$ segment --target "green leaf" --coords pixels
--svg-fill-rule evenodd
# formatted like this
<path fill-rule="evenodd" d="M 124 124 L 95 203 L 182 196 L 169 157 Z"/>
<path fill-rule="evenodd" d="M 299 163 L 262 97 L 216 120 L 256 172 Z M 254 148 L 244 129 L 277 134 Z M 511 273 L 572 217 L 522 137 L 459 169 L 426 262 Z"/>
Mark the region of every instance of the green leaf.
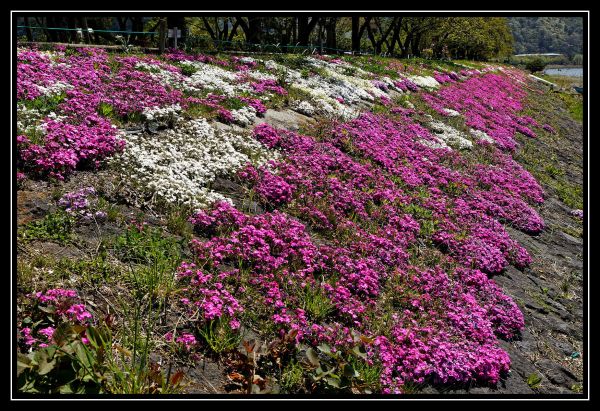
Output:
<path fill-rule="evenodd" d="M 352 351 L 359 357 L 363 359 L 365 359 L 367 358 L 367 354 L 363 346 L 361 345 L 357 345 L 359 346 L 355 346 Z"/>
<path fill-rule="evenodd" d="M 332 354 L 331 348 L 326 344 L 322 344 L 317 347 L 317 348 L 322 352 L 326 354 Z"/>
<path fill-rule="evenodd" d="M 39 306 L 38 308 L 42 311 L 50 314 L 54 314 L 56 312 L 56 308 L 54 307 L 49 307 Z"/>
<path fill-rule="evenodd" d="M 359 376 L 359 374 L 350 364 L 346 364 L 343 369 L 343 375 L 348 378 L 355 378 Z"/>
<path fill-rule="evenodd" d="M 39 375 L 45 375 L 52 371 L 54 368 L 56 364 L 56 359 L 53 360 L 49 362 L 48 363 L 45 357 L 44 360 L 39 363 L 38 372 Z"/>
<path fill-rule="evenodd" d="M 310 348 L 309 347 L 306 351 L 306 355 L 308 359 L 313 366 L 318 367 L 320 366 L 320 362 L 318 356 L 314 349 Z"/>
<path fill-rule="evenodd" d="M 54 341 L 60 346 L 64 345 L 70 338 L 74 333 L 72 327 L 69 323 L 61 323 L 56 329 L 53 335 Z"/>
<path fill-rule="evenodd" d="M 326 380 L 328 384 L 328 385 L 332 386 L 336 388 L 340 388 L 340 382 L 337 378 L 333 377 L 327 377 Z"/>
<path fill-rule="evenodd" d="M 73 394 L 73 391 L 70 385 L 71 384 L 67 384 L 60 387 L 59 392 L 61 394 Z"/>
<path fill-rule="evenodd" d="M 91 354 L 85 345 L 77 341 L 74 345 L 76 355 L 80 363 L 87 369 L 91 368 L 92 366 L 92 362 L 93 358 L 91 358 Z"/>
<path fill-rule="evenodd" d="M 20 353 L 18 353 L 17 360 L 17 377 L 26 369 L 30 368 L 31 366 L 31 360 L 27 355 Z"/>

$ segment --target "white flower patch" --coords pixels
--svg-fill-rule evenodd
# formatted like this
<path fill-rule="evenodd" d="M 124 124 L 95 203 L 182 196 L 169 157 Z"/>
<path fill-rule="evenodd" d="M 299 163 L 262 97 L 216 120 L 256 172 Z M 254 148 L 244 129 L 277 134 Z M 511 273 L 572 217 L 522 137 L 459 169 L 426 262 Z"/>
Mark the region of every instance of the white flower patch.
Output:
<path fill-rule="evenodd" d="M 425 88 L 437 88 L 441 85 L 440 84 L 436 79 L 430 76 L 408 76 L 409 80 L 411 81 L 420 87 Z"/>
<path fill-rule="evenodd" d="M 145 108 L 142 113 L 142 116 L 148 121 L 173 121 L 177 119 L 178 115 L 181 111 L 181 108 L 179 104 L 175 104 L 170 106 L 162 107 Z"/>
<path fill-rule="evenodd" d="M 439 121 L 431 119 L 428 125 L 438 139 L 442 142 L 452 147 L 463 149 L 472 149 L 473 143 L 469 140 L 465 134 L 454 128 Z"/>
<path fill-rule="evenodd" d="M 423 139 L 419 139 L 418 142 L 430 148 L 434 149 L 438 149 L 442 148 L 450 150 L 452 150 L 445 142 L 439 139 L 436 139 L 436 141 L 429 140 Z"/>
<path fill-rule="evenodd" d="M 65 115 L 58 115 L 54 112 L 50 112 L 47 116 L 48 119 L 51 119 L 57 122 L 61 122 L 67 118 L 67 116 Z"/>
<path fill-rule="evenodd" d="M 329 88 L 331 97 L 341 96 L 346 102 L 353 104 L 361 100 L 372 102 L 375 97 L 385 96 L 387 93 L 374 86 L 370 80 L 353 75 L 351 76 L 341 73 L 336 70 L 338 65 L 313 58 L 307 58 L 309 64 L 322 68 L 328 76 L 324 79 L 320 76 L 320 82 L 322 87 L 324 87 L 323 80 L 327 81 Z M 307 80 L 312 80 L 316 77 L 312 77 Z"/>
<path fill-rule="evenodd" d="M 314 115 L 316 110 L 315 109 L 308 101 L 302 100 L 293 100 L 290 104 L 290 105 L 293 110 L 305 115 L 309 116 L 313 116 Z"/>
<path fill-rule="evenodd" d="M 303 78 L 299 71 L 291 69 L 272 60 L 267 60 L 269 61 L 264 62 L 266 68 L 280 73 L 284 76 L 284 81 L 289 84 L 293 84 Z"/>
<path fill-rule="evenodd" d="M 443 110 L 448 116 L 453 117 L 460 116 L 460 113 L 458 111 L 448 108 L 444 108 Z"/>
<path fill-rule="evenodd" d="M 37 134 L 45 134 L 45 129 L 41 123 L 42 119 L 46 117 L 46 116 L 36 109 L 30 109 L 22 104 L 17 104 L 17 132 L 20 134 L 34 135 Z M 54 113 L 50 113 L 52 114 L 57 115 Z"/>
<path fill-rule="evenodd" d="M 198 70 L 188 78 L 185 78 L 183 86 L 184 89 L 192 92 L 207 89 L 218 91 L 228 96 L 234 96 L 242 92 L 251 92 L 250 85 L 238 82 L 238 73 L 225 70 L 216 66 L 199 62 L 191 61 L 185 61 L 181 64 L 189 65 Z"/>
<path fill-rule="evenodd" d="M 361 77 L 367 79 L 374 77 L 371 73 L 364 70 L 345 61 L 342 61 L 338 63 L 333 63 L 326 61 L 310 57 L 306 58 L 311 64 L 325 68 L 329 70 L 337 72 L 341 74 L 345 74 L 348 70 L 352 71 L 354 77 Z"/>
<path fill-rule="evenodd" d="M 330 97 L 323 89 L 316 87 L 311 87 L 304 84 L 294 84 L 291 86 L 309 95 L 311 99 L 311 103 L 315 108 L 316 113 L 331 118 L 338 118 L 347 121 L 356 118 L 359 114 L 358 110 L 340 103 L 340 102 Z"/>
<path fill-rule="evenodd" d="M 246 56 L 242 57 L 238 60 L 241 61 L 243 63 L 251 63 L 251 64 L 256 62 L 258 61 L 249 56 Z"/>
<path fill-rule="evenodd" d="M 74 86 L 70 84 L 58 81 L 48 86 L 37 85 L 39 92 L 43 95 L 49 97 L 59 95 L 68 89 L 74 88 Z"/>
<path fill-rule="evenodd" d="M 217 177 L 231 175 L 248 163 L 259 165 L 277 157 L 276 153 L 265 148 L 262 144 L 248 136 L 226 132 L 216 132 L 205 119 L 186 120 L 180 119 L 176 124 L 176 128 L 165 131 L 159 135 L 126 134 L 122 137 L 127 141 L 123 153 L 114 157 L 113 161 L 122 172 L 124 181 L 169 203 L 188 205 L 195 207 L 206 207 L 216 200 L 226 199 L 224 196 L 210 190 L 207 185 Z"/>
<path fill-rule="evenodd" d="M 135 68 L 142 69 L 147 72 L 162 85 L 168 85 L 172 86 L 176 88 L 181 88 L 184 83 L 186 77 L 179 73 L 167 70 L 161 67 L 158 62 L 137 62 Z"/>
<path fill-rule="evenodd" d="M 311 102 L 317 113 L 329 117 L 341 118 L 348 120 L 358 116 L 358 110 L 347 105 L 357 105 L 362 102 L 371 103 L 378 97 L 386 95 L 386 93 L 374 86 L 369 80 L 343 74 L 339 72 L 338 65 L 307 57 L 307 63 L 320 68 L 325 72 L 325 76 L 315 75 L 304 79 L 300 72 L 281 65 L 271 60 L 264 63 L 267 68 L 283 73 L 285 81 L 293 87 L 311 96 Z M 340 98 L 344 100 L 344 104 L 338 102 Z"/>
<path fill-rule="evenodd" d="M 247 106 L 240 109 L 231 111 L 232 116 L 235 122 L 239 124 L 244 127 L 248 126 L 254 122 L 256 114 L 256 110 L 251 106 Z"/>
<path fill-rule="evenodd" d="M 259 81 L 263 81 L 268 80 L 277 81 L 278 77 L 275 75 L 257 70 L 250 70 L 246 72 L 249 77 L 254 80 Z"/>
<path fill-rule="evenodd" d="M 472 135 L 479 140 L 483 140 L 493 144 L 495 143 L 495 140 L 488 135 L 488 134 L 483 131 L 474 129 L 470 129 L 470 131 L 471 135 Z"/>

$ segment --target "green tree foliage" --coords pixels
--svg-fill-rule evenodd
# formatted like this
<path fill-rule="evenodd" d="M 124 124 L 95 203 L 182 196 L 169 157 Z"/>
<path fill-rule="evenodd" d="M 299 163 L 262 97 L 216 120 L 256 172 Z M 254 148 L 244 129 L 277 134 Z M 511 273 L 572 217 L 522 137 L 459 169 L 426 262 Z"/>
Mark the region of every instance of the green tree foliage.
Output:
<path fill-rule="evenodd" d="M 576 54 L 581 54 L 583 50 L 583 18 L 579 17 L 513 17 L 508 19 L 515 41 L 515 54 L 532 53 L 560 53 L 571 57 Z"/>
<path fill-rule="evenodd" d="M 542 71 L 546 65 L 546 64 L 543 59 L 539 58 L 534 58 L 536 59 L 531 60 L 526 63 L 526 68 L 533 73 L 538 71 Z"/>
<path fill-rule="evenodd" d="M 508 56 L 512 53 L 512 48 L 513 38 L 506 18 L 498 17 L 460 17 L 448 19 L 443 28 L 446 34 L 445 45 L 447 45 L 451 57 L 456 58 L 462 58 L 478 60 L 487 60 L 495 58 L 500 58 Z"/>
<path fill-rule="evenodd" d="M 483 60 L 501 58 L 511 53 L 513 40 L 507 18 L 501 17 L 453 17 L 401 15 L 391 16 L 366 16 L 360 17 L 310 16 L 281 17 L 269 16 L 212 16 L 184 17 L 180 16 L 154 17 L 126 16 L 100 18 L 84 17 L 83 23 L 96 30 L 90 42 L 98 43 L 101 39 L 105 42 L 114 42 L 118 38 L 112 33 L 97 30 L 145 31 L 153 34 L 133 33 L 127 36 L 128 43 L 147 46 L 158 42 L 157 32 L 160 22 L 166 20 L 169 28 L 176 27 L 182 30 L 182 36 L 178 41 L 178 46 L 190 50 L 214 51 L 234 49 L 239 50 L 296 52 L 308 47 L 326 53 L 336 53 L 350 49 L 356 53 L 367 51 L 371 53 L 393 55 L 402 57 L 449 58 L 463 58 Z M 36 24 L 48 27 L 76 27 L 80 21 L 73 18 L 36 18 Z M 77 41 L 64 34 L 70 32 L 46 30 L 46 41 Z M 33 34 L 22 32 L 28 36 Z"/>

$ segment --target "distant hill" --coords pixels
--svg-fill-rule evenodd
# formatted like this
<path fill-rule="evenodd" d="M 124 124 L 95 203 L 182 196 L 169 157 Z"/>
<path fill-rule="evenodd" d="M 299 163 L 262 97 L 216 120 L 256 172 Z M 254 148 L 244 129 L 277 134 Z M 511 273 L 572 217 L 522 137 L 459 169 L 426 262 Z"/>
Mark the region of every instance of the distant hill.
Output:
<path fill-rule="evenodd" d="M 514 54 L 531 53 L 561 53 L 571 57 L 576 54 L 581 54 L 583 49 L 583 19 L 579 17 L 509 17 L 509 22 L 515 42 L 514 49 Z"/>

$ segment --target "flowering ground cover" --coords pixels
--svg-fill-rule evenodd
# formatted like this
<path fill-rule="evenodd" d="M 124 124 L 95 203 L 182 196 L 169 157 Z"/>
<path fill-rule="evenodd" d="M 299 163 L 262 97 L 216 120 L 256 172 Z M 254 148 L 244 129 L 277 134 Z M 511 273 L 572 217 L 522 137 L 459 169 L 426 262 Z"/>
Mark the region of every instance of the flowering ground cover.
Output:
<path fill-rule="evenodd" d="M 45 219 L 24 227 L 20 240 L 26 246 L 42 239 L 70 239 L 84 225 L 97 234 L 92 260 L 51 262 L 52 269 L 23 259 L 19 281 L 50 270 L 47 281 L 20 284 L 18 335 L 23 391 L 82 391 L 93 385 L 98 392 L 166 392 L 179 386 L 182 376 L 156 364 L 194 365 L 207 358 L 226 363 L 228 381 L 243 392 L 337 392 L 403 394 L 424 386 L 477 385 L 496 387 L 510 375 L 511 359 L 500 340 L 517 341 L 526 327 L 522 309 L 494 279 L 508 270 L 527 270 L 534 260 L 519 239 L 542 234 L 547 226 L 538 209 L 549 195 L 527 169 L 515 160 L 528 141 L 559 134 L 553 125 L 527 111 L 530 96 L 540 93 L 519 70 L 501 67 L 460 68 L 449 63 L 403 62 L 391 59 L 278 56 L 209 56 L 172 51 L 163 56 L 111 55 L 99 49 L 57 50 L 17 49 L 17 179 L 20 187 L 50 182 L 59 190 Z M 91 351 L 99 367 L 84 385 L 76 384 L 87 369 L 82 356 L 71 364 L 77 375 L 65 383 L 43 377 L 68 359 L 52 363 L 53 345 Z M 296 131 L 268 125 L 268 113 L 284 108 L 316 118 L 315 123 Z M 84 174 L 111 176 L 97 186 L 69 186 Z M 134 193 L 145 201 L 127 215 L 120 215 L 111 201 L 133 209 L 126 193 Z M 90 310 L 69 282 L 80 284 L 95 303 Z M 579 224 L 584 212 L 575 205 L 569 218 Z M 150 225 L 142 214 L 151 212 L 158 216 Z M 111 237 L 100 235 L 110 227 Z"/>

